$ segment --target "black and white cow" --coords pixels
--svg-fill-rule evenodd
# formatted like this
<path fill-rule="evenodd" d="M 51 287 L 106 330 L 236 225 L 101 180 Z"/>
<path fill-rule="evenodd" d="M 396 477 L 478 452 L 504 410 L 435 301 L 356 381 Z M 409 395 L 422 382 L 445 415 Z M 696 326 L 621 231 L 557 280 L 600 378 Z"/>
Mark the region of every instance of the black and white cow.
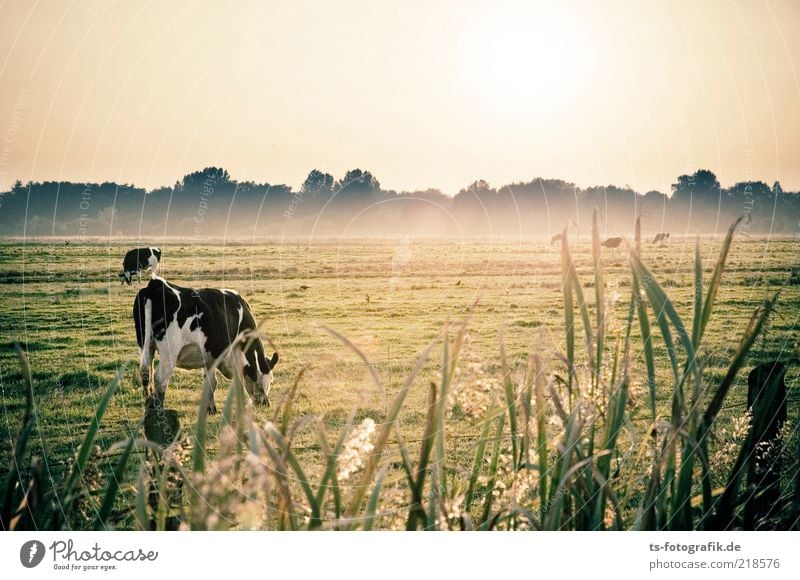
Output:
<path fill-rule="evenodd" d="M 165 391 L 175 368 L 192 369 L 203 369 L 211 389 L 207 406 L 209 413 L 215 413 L 214 392 L 217 383 L 213 364 L 222 356 L 218 368 L 226 378 L 230 379 L 239 372 L 248 393 L 256 403 L 269 405 L 269 392 L 273 376 L 272 371 L 278 361 L 277 352 L 267 361 L 261 340 L 255 335 L 256 325 L 249 306 L 236 291 L 205 288 L 199 289 L 184 288 L 166 281 L 159 277 L 153 277 L 147 286 L 138 292 L 134 301 L 133 314 L 138 344 L 141 350 L 140 372 L 148 407 L 163 407 Z M 252 337 L 240 343 L 241 360 L 234 360 L 234 350 L 230 346 L 243 333 L 252 333 Z M 155 351 L 159 353 L 160 361 L 154 376 L 154 389 L 150 388 Z"/>
<path fill-rule="evenodd" d="M 149 267 L 154 277 L 158 275 L 158 267 L 162 253 L 160 249 L 155 247 L 133 249 L 127 253 L 123 261 L 123 271 L 119 276 L 122 280 L 123 284 L 131 285 L 132 276 L 137 275 L 141 280 L 141 272 L 145 270 Z"/>

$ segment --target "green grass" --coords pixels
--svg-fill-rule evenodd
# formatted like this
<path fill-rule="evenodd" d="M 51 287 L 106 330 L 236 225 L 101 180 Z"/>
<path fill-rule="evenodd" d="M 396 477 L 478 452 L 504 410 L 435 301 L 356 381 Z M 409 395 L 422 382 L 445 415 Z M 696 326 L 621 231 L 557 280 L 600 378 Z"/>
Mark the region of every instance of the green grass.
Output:
<path fill-rule="evenodd" d="M 380 240 L 246 245 L 165 245 L 162 275 L 183 285 L 233 287 L 245 295 L 281 355 L 273 388 L 273 401 L 285 398 L 302 370 L 284 431 L 298 417 L 318 417 L 333 449 L 344 427 L 370 417 L 380 426 L 398 394 L 405 393 L 396 424 L 407 448 L 400 444 L 395 431 L 387 430 L 384 442 L 391 469 L 368 462 L 354 496 L 341 500 L 340 513 L 317 513 L 315 521 L 328 523 L 365 506 L 373 512 L 369 525 L 377 528 L 397 525 L 368 487 L 378 475 L 385 495 L 407 484 L 423 503 L 401 527 L 432 525 L 428 497 L 474 496 L 470 512 L 475 526 L 489 526 L 493 494 L 477 496 L 487 464 L 501 472 L 507 456 L 520 464 L 525 444 L 535 448 L 538 462 L 553 462 L 554 446 L 545 423 L 537 400 L 552 396 L 530 372 L 531 355 L 540 356 L 545 373 L 560 373 L 554 356 L 561 351 L 577 365 L 595 361 L 589 384 L 597 400 L 616 391 L 601 388 L 601 375 L 622 364 L 620 346 L 630 314 L 631 268 L 623 251 L 605 253 L 599 278 L 590 239 L 572 245 L 570 257 L 574 266 L 567 288 L 576 308 L 565 320 L 562 251 L 546 242 L 441 242 Z M 115 458 L 102 455 L 117 441 L 142 437 L 143 395 L 135 377 L 138 354 L 130 314 L 135 289 L 119 285 L 117 274 L 127 245 L 37 245 L 0 247 L 0 380 L 2 457 L 8 457 L 25 408 L 24 382 L 12 344 L 18 341 L 27 352 L 33 374 L 33 402 L 37 418 L 25 454 L 40 457 L 53 478 L 66 477 L 108 383 L 121 368 L 124 372 L 97 434 L 99 469 L 107 474 L 118 468 Z M 702 374 L 711 386 L 723 381 L 750 316 L 771 292 L 770 281 L 787 280 L 798 259 L 795 240 L 734 240 L 723 280 L 702 336 Z M 623 400 L 607 399 L 608 409 L 621 413 L 612 441 L 600 424 L 592 438 L 599 447 L 628 448 L 646 432 L 655 414 L 668 418 L 677 406 L 672 386 L 686 356 L 672 366 L 661 334 L 675 320 L 658 322 L 650 304 L 650 326 L 655 392 L 651 403 L 639 322 L 630 325 L 628 392 Z M 695 241 L 675 241 L 664 248 L 644 244 L 641 259 L 667 294 L 649 300 L 668 298 L 686 326 L 685 345 L 698 333 L 691 315 L 695 306 Z M 800 286 L 783 284 L 778 305 L 745 362 L 748 366 L 775 356 L 787 357 L 796 349 Z M 487 414 L 481 417 L 451 411 L 446 391 L 470 382 L 466 362 L 488 377 L 498 377 Z M 293 454 L 307 479 L 335 489 L 324 454 L 319 430 L 306 425 L 291 434 Z M 200 373 L 177 371 L 167 392 L 166 406 L 177 410 L 185 430 L 190 433 L 201 409 L 202 381 Z M 594 427 L 566 401 L 564 445 L 578 454 L 564 458 L 564 471 L 599 450 L 579 448 L 571 437 Z M 715 426 L 719 431 L 745 410 L 746 375 L 741 372 L 731 384 Z M 514 408 L 515 389 L 529 382 L 529 420 L 540 424 L 534 435 L 547 438 L 522 444 L 521 416 L 496 410 Z M 443 327 L 469 316 L 463 336 L 455 329 L 460 376 L 440 357 Z M 707 288 L 723 240 L 703 239 L 699 251 L 708 267 L 701 270 Z M 631 481 L 619 510 L 630 526 L 645 489 Z M 212 459 L 218 455 L 221 415 L 208 418 L 207 449 Z M 540 507 L 565 499 L 557 484 L 537 489 Z M 602 319 L 604 343 L 594 340 L 588 360 L 583 326 L 596 327 Z M 419 368 L 416 380 L 407 384 L 418 354 L 433 341 L 439 346 Z M 598 456 L 599 477 L 587 471 L 587 483 L 609 478 L 611 456 Z M 119 488 L 119 503 L 134 505 L 134 486 Z M 546 515 L 553 524 L 572 509 L 568 501 Z M 425 451 L 426 435 L 434 424 L 447 424 Z M 510 450 L 495 442 L 482 444 L 494 432 L 510 438 Z M 604 492 L 589 520 L 604 519 Z M 517 513 L 491 525 L 515 525 L 524 516 Z M 797 394 L 797 371 L 791 368 L 786 384 Z M 284 444 L 267 432 L 264 449 Z M 574 326 L 571 349 L 565 342 L 565 324 Z M 119 524 L 130 528 L 133 516 L 121 514 Z M 326 325 L 358 348 L 354 349 L 325 329 Z M 267 410 L 255 409 L 258 421 L 268 418 Z M 790 417 L 797 423 L 797 404 L 790 405 Z M 595 307 L 598 297 L 606 312 L 602 318 Z M 222 385 L 217 398 L 235 391 Z"/>

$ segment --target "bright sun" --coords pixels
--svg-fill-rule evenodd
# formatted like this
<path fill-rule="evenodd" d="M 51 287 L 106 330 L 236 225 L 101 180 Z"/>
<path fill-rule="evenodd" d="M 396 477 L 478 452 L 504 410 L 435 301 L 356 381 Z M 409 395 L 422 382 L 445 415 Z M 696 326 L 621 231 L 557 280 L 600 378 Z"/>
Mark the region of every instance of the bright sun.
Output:
<path fill-rule="evenodd" d="M 565 8 L 554 3 L 520 4 L 516 3 L 501 10 L 495 5 L 479 10 L 468 18 L 463 29 L 459 45 L 460 76 L 470 91 L 492 108 L 517 113 L 521 107 L 534 108 L 543 114 L 573 102 L 587 87 L 592 70 L 592 52 L 586 28 Z"/>

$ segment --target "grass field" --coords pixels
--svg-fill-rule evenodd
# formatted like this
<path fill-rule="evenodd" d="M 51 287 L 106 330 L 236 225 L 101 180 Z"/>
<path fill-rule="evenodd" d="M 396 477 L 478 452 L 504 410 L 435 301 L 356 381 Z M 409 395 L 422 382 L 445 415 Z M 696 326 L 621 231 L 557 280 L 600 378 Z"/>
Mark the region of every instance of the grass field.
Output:
<path fill-rule="evenodd" d="M 379 425 L 391 400 L 411 370 L 417 353 L 442 334 L 445 324 L 470 318 L 457 384 L 500 374 L 499 344 L 501 332 L 514 380 L 524 374 L 530 353 L 538 352 L 548 366 L 564 348 L 564 319 L 560 252 L 543 240 L 511 241 L 336 240 L 336 241 L 249 243 L 163 243 L 162 276 L 181 285 L 233 288 L 245 296 L 281 356 L 271 396 L 274 402 L 284 396 L 300 371 L 304 369 L 293 414 L 319 416 L 334 433 L 355 408 L 357 422 L 369 416 Z M 136 377 L 138 354 L 130 311 L 137 286 L 121 286 L 117 277 L 124 253 L 135 244 L 73 241 L 69 246 L 59 243 L 3 243 L 0 247 L 0 434 L 4 466 L 24 408 L 22 378 L 12 345 L 17 340 L 28 353 L 34 380 L 34 399 L 39 419 L 27 454 L 41 456 L 54 476 L 65 473 L 107 382 L 124 366 L 124 379 L 103 420 L 98 441 L 101 449 L 123 438 L 142 435 L 143 396 Z M 790 282 L 792 268 L 800 266 L 797 240 L 735 239 L 703 347 L 704 373 L 711 385 L 721 379 L 750 316 L 770 290 L 782 290 L 775 312 L 750 354 L 747 366 L 796 353 L 800 320 L 800 284 Z M 667 246 L 645 245 L 641 256 L 681 312 L 692 312 L 695 240 L 675 240 Z M 625 250 L 604 250 L 609 353 L 621 333 L 630 298 L 630 268 Z M 463 401 L 452 409 L 447 424 L 449 464 L 453 481 L 466 480 L 482 424 Z M 398 423 L 409 446 L 423 439 L 429 382 L 437 380 L 441 349 L 439 345 L 409 392 Z M 177 410 L 183 426 L 195 424 L 203 383 L 199 372 L 177 371 L 167 391 L 166 406 Z M 634 340 L 628 431 L 643 433 L 651 421 L 645 392 L 640 344 Z M 745 414 L 746 373 L 741 374 L 725 403 L 716 430 L 734 429 L 736 418 Z M 668 415 L 671 395 L 670 368 L 662 340 L 653 341 L 660 388 L 657 394 L 659 414 Z M 594 301 L 591 244 L 586 240 L 573 244 L 574 261 L 588 301 Z M 371 360 L 386 390 L 378 392 L 362 360 L 320 325 L 326 325 L 350 339 Z M 313 430 L 300 430 L 294 440 L 299 455 L 319 453 Z M 709 279 L 722 239 L 703 238 L 701 248 Z M 787 376 L 790 421 L 797 421 L 798 377 L 794 367 Z M 219 416 L 209 419 L 213 450 Z M 485 392 L 502 389 L 500 382 L 485 381 Z M 221 381 L 216 400 L 224 401 L 228 384 Z M 267 418 L 269 411 L 256 408 L 256 417 Z"/>

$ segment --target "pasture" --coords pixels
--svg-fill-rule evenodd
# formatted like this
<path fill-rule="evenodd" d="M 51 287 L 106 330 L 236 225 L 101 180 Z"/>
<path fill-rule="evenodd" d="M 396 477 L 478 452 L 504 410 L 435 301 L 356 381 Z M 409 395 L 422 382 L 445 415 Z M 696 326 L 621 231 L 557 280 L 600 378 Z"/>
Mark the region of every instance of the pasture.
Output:
<path fill-rule="evenodd" d="M 275 408 L 302 371 L 292 409 L 293 418 L 318 416 L 334 437 L 354 410 L 356 424 L 369 417 L 380 426 L 393 399 L 412 370 L 416 355 L 434 340 L 433 352 L 409 390 L 396 424 L 414 455 L 425 435 L 430 383 L 439 381 L 444 329 L 449 322 L 451 335 L 464 318 L 469 320 L 447 413 L 445 437 L 451 488 L 467 488 L 476 445 L 484 425 L 481 413 L 503 396 L 501 336 L 514 384 L 522 382 L 532 354 L 540 355 L 545 370 L 553 373 L 566 346 L 560 248 L 547 240 L 451 241 L 388 239 L 368 240 L 270 241 L 251 243 L 147 240 L 163 249 L 160 275 L 183 286 L 235 288 L 247 299 L 262 330 L 280 354 L 271 396 Z M 5 467 L 25 404 L 23 382 L 13 344 L 19 342 L 30 360 L 38 422 L 25 455 L 40 457 L 53 477 L 64 477 L 108 382 L 121 370 L 125 373 L 101 424 L 97 441 L 101 455 L 112 443 L 130 437 L 142 437 L 143 396 L 138 378 L 138 354 L 130 310 L 137 287 L 121 286 L 118 276 L 125 251 L 140 244 L 122 241 L 6 241 L 0 245 L 0 449 Z M 716 423 L 711 458 L 731 465 L 736 456 L 725 457 L 726 446 L 742 438 L 741 417 L 746 414 L 747 370 L 756 363 L 796 354 L 800 317 L 800 286 L 791 274 L 800 264 L 797 240 L 736 238 L 733 244 L 701 350 L 703 375 L 710 386 L 721 382 L 751 315 L 771 291 L 781 289 L 777 305 L 763 333 L 758 337 Z M 695 240 L 678 238 L 665 245 L 643 244 L 642 258 L 684 318 L 692 321 Z M 622 339 L 631 296 L 631 269 L 625 247 L 603 250 L 606 316 L 606 365 Z M 628 441 L 638 441 L 651 423 L 641 342 L 632 340 L 625 434 Z M 202 394 L 201 372 L 178 370 L 166 392 L 166 407 L 177 410 L 183 428 L 190 432 L 197 418 Z M 666 349 L 653 321 L 657 415 L 669 416 L 672 395 L 671 370 Z M 589 306 L 594 307 L 594 270 L 589 239 L 571 243 L 575 266 Z M 299 428 L 292 440 L 301 462 L 314 463 L 321 454 L 314 429 Z M 707 284 L 722 243 L 722 236 L 700 240 Z M 798 425 L 798 372 L 793 366 L 787 375 L 790 427 Z M 382 383 L 378 388 L 361 358 L 324 327 L 340 332 L 368 358 Z M 220 415 L 209 417 L 209 455 L 215 456 Z M 389 472 L 385 490 L 404 484 L 396 464 Z M 640 491 L 630 491 L 624 513 L 634 513 Z M 264 422 L 275 409 L 254 408 L 256 422 Z M 225 401 L 229 383 L 221 379 L 216 401 Z M 122 487 L 120 504 L 132 501 L 133 487 Z M 388 513 L 377 527 L 400 527 Z M 111 471 L 113 459 L 99 459 L 99 471 Z M 132 518 L 122 513 L 118 526 L 133 527 Z M 309 466 L 308 478 L 318 480 L 321 474 Z M 634 323 L 631 334 L 638 338 L 640 328 Z M 584 331 L 575 329 L 579 345 Z"/>

